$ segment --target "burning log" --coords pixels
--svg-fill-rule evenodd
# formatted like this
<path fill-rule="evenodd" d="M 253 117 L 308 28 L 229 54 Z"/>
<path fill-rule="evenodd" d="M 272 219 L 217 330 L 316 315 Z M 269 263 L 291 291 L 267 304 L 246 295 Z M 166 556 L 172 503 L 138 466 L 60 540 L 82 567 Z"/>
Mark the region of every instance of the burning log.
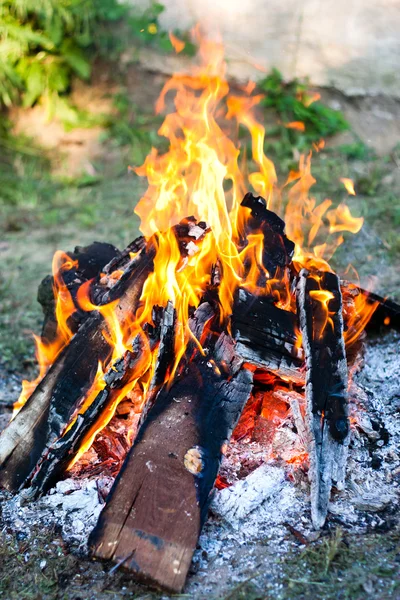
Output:
<path fill-rule="evenodd" d="M 88 313 L 80 310 L 77 300 L 77 292 L 82 284 L 99 276 L 100 272 L 110 263 L 118 263 L 121 259 L 121 254 L 112 244 L 95 242 L 86 247 L 76 247 L 73 252 L 68 252 L 65 256 L 71 260 L 71 268 L 59 272 L 58 276 L 70 294 L 75 305 L 76 311 L 70 318 L 69 323 L 71 330 L 75 333 L 81 323 L 86 318 Z M 37 298 L 43 309 L 44 319 L 41 337 L 50 343 L 56 338 L 57 330 L 56 305 L 54 291 L 55 277 L 48 274 L 39 285 Z M 137 244 L 136 240 L 133 244 Z"/>
<path fill-rule="evenodd" d="M 297 315 L 286 310 L 282 310 L 273 303 L 273 299 L 269 297 L 256 297 L 240 288 L 234 305 L 232 319 L 232 334 L 236 344 L 236 351 L 245 361 L 254 365 L 271 371 L 298 384 L 304 384 L 304 354 L 302 348 L 298 346 L 297 328 Z"/>
<path fill-rule="evenodd" d="M 93 310 L 67 346 L 60 353 L 43 379 L 20 411 L 0 436 L 0 486 L 13 491 L 20 489 L 34 473 L 39 462 L 47 453 L 49 448 L 61 437 L 76 414 L 95 380 L 99 364 L 106 364 L 110 359 L 112 348 L 109 328 L 99 306 L 99 310 Z M 144 284 L 153 268 L 153 262 L 156 250 L 154 240 L 150 239 L 146 246 L 140 241 L 137 255 L 130 259 L 130 251 L 119 258 L 129 262 L 115 284 L 104 292 L 104 287 L 98 286 L 96 297 L 99 298 L 99 288 L 102 292 L 100 305 L 115 301 L 114 313 L 121 329 L 136 312 Z M 195 224 L 195 218 L 186 219 L 174 230 L 181 248 L 185 247 L 204 236 L 206 227 L 201 228 Z"/>
<path fill-rule="evenodd" d="M 98 429 L 98 420 L 105 419 L 114 413 L 121 391 L 134 375 L 137 380 L 142 375 L 148 367 L 147 362 L 143 360 L 144 350 L 143 336 L 137 335 L 133 341 L 131 350 L 127 350 L 124 356 L 116 361 L 103 377 L 107 385 L 101 390 L 88 408 L 82 414 L 78 414 L 74 423 L 66 433 L 52 444 L 37 466 L 29 488 L 25 494 L 26 498 L 35 499 L 50 489 L 62 476 L 81 448 L 83 441 L 87 438 L 91 438 Z M 156 362 L 155 372 L 150 389 L 150 393 L 162 384 L 172 357 L 171 347 L 173 346 L 175 317 L 173 308 L 170 302 L 163 311 L 158 337 L 153 336 L 152 345 L 158 341 L 159 345 Z M 138 373 L 138 367 L 142 361 L 142 369 Z"/>
<path fill-rule="evenodd" d="M 366 303 L 372 307 L 374 307 L 373 313 L 366 326 L 366 331 L 371 331 L 376 330 L 383 326 L 392 328 L 400 332 L 400 305 L 394 301 L 363 289 L 347 281 L 342 280 L 341 285 L 342 291 L 361 295 Z"/>
<path fill-rule="evenodd" d="M 121 470 L 97 525 L 91 536 L 90 545 L 95 556 L 104 559 L 111 559 L 135 572 L 141 579 L 176 593 L 182 590 L 201 528 L 205 518 L 210 494 L 217 476 L 224 446 L 227 442 L 252 389 L 252 373 L 243 367 L 243 360 L 233 360 L 233 344 L 227 341 L 227 336 L 220 336 L 214 351 L 203 357 L 197 349 L 195 358 L 189 362 L 182 373 L 176 376 L 171 386 L 162 388 Z M 217 367 L 223 359 L 225 367 Z"/>
<path fill-rule="evenodd" d="M 277 215 L 273 212 L 267 209 L 267 205 L 265 199 L 260 196 L 255 196 L 251 193 L 247 193 L 241 203 L 241 207 L 250 209 L 250 218 L 246 219 L 241 241 L 243 246 L 247 244 L 247 238 L 249 234 L 261 232 L 263 236 L 263 246 L 262 261 L 265 267 L 272 276 L 278 268 L 283 268 L 289 265 L 292 259 L 294 253 L 295 247 L 294 243 L 288 239 L 284 232 L 285 228 L 285 222 Z"/>
<path fill-rule="evenodd" d="M 348 375 L 343 334 L 342 301 L 339 278 L 333 273 L 325 272 L 316 276 L 302 270 L 299 276 L 297 296 L 300 324 L 306 360 L 306 418 L 309 438 L 308 447 L 310 463 L 309 470 L 309 477 L 311 484 L 311 508 L 313 524 L 318 528 L 324 524 L 327 512 L 331 489 L 333 483 L 340 488 L 344 481 L 350 430 L 348 415 Z"/>

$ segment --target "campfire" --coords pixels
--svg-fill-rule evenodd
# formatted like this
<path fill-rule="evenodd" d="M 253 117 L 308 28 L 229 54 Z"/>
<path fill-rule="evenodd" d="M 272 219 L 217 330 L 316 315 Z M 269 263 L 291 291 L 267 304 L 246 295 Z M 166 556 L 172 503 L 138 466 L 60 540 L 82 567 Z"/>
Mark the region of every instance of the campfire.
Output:
<path fill-rule="evenodd" d="M 116 478 L 89 543 L 94 556 L 115 561 L 148 582 L 177 593 L 182 590 L 206 515 L 212 490 L 229 488 L 233 481 L 221 461 L 245 437 L 257 442 L 263 451 L 248 468 L 248 475 L 267 460 L 285 467 L 288 478 L 307 471 L 310 484 L 311 514 L 315 529 L 325 524 L 332 487 L 343 490 L 351 431 L 359 418 L 348 409 L 353 374 L 360 368 L 366 327 L 371 323 L 399 326 L 398 306 L 339 278 L 328 263 L 346 232 L 358 233 L 364 220 L 352 216 L 345 203 L 333 208 L 329 198 L 318 204 L 312 196 L 311 154 L 301 158 L 298 169 L 289 173 L 283 186 L 279 186 L 273 163 L 263 153 L 265 131 L 255 115 L 260 98 L 252 84 L 231 91 L 226 80 L 222 45 L 201 39 L 199 66 L 189 75 L 175 74 L 165 85 L 156 108 L 162 111 L 172 92 L 176 109 L 167 115 L 159 131 L 170 143 L 165 155 L 152 151 L 136 174 L 147 177 L 148 189 L 136 206 L 143 235 L 121 252 L 109 245 L 97 243 L 70 253 L 56 252 L 53 263 L 53 276 L 42 283 L 39 294 L 50 296 L 42 336 L 36 340 L 40 373 L 33 382 L 25 382 L 11 422 L 0 436 L 0 486 L 34 501 L 66 477 L 97 477 L 103 473 Z M 243 160 L 238 132 L 245 128 L 251 141 L 251 158 Z M 343 180 L 349 193 L 354 193 L 349 180 Z"/>

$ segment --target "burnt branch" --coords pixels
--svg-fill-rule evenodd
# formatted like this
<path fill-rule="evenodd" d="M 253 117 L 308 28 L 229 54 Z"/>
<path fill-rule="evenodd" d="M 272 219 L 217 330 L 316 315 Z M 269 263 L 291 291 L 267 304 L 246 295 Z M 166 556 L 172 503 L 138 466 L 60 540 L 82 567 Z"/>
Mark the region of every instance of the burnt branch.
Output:
<path fill-rule="evenodd" d="M 310 461 L 309 476 L 311 487 L 311 503 L 312 519 L 315 527 L 320 528 L 325 523 L 332 484 L 342 488 L 344 480 L 350 432 L 348 413 L 348 378 L 346 357 L 343 336 L 342 299 L 339 279 L 335 274 L 327 272 L 319 274 L 319 282 L 305 270 L 301 270 L 297 290 L 297 299 L 301 330 L 306 361 L 306 416 L 308 432 L 308 449 Z M 321 291 L 330 293 L 331 297 L 324 308 L 322 301 L 312 293 Z"/>

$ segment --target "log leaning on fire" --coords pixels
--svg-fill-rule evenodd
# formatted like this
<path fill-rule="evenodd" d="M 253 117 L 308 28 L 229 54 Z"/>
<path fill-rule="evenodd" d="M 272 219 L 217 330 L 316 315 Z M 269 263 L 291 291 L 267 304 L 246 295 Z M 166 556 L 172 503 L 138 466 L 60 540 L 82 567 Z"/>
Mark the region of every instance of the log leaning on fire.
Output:
<path fill-rule="evenodd" d="M 224 444 L 228 443 L 232 431 L 252 390 L 252 372 L 242 367 L 244 362 L 235 355 L 233 341 L 225 334 L 221 334 L 213 352 L 204 357 L 199 352 L 182 373 L 176 376 L 171 386 L 161 390 L 119 474 L 97 525 L 90 538 L 90 545 L 96 557 L 114 560 L 135 572 L 139 578 L 175 593 L 182 591 L 207 509 L 209 496 L 218 472 Z M 223 363 L 225 367 L 221 372 L 217 366 Z"/>
<path fill-rule="evenodd" d="M 123 357 L 117 360 L 107 372 L 104 377 L 106 385 L 99 393 L 84 413 L 78 415 L 74 423 L 67 433 L 53 443 L 37 466 L 28 490 L 24 491 L 24 498 L 31 500 L 35 499 L 48 491 L 61 478 L 71 462 L 80 450 L 82 443 L 92 430 L 96 430 L 98 420 L 112 415 L 115 408 L 115 403 L 120 391 L 128 382 L 134 373 L 136 378 L 144 374 L 147 367 L 143 366 L 143 372 L 138 374 L 137 369 L 143 355 L 143 336 L 137 335 L 133 340 L 131 349 L 126 351 Z M 171 302 L 162 311 L 162 315 L 159 327 L 159 334 L 149 341 L 150 348 L 158 342 L 158 347 L 154 377 L 150 387 L 156 392 L 164 380 L 172 354 L 174 334 L 175 312 Z"/>
<path fill-rule="evenodd" d="M 18 490 L 30 476 L 41 458 L 46 453 L 49 446 L 60 438 L 92 384 L 96 375 L 99 362 L 104 364 L 110 356 L 111 346 L 103 334 L 108 332 L 106 323 L 99 311 L 93 311 L 79 329 L 70 342 L 59 355 L 43 379 L 20 411 L 0 436 L 0 485 L 12 491 Z M 119 322 L 123 323 L 127 316 L 138 303 L 143 285 L 153 267 L 154 249 L 150 246 L 143 250 L 139 256 L 133 260 L 124 274 L 112 290 L 114 299 L 119 297 L 116 313 Z"/>
<path fill-rule="evenodd" d="M 106 321 L 98 311 L 92 311 L 67 346 L 62 351 L 26 403 L 0 436 L 0 486 L 12 491 L 16 491 L 26 484 L 35 471 L 37 465 L 48 450 L 64 433 L 94 381 L 99 363 L 105 364 L 109 360 L 111 349 Z M 101 285 L 95 285 L 93 291 L 97 298 L 101 297 L 100 305 L 117 300 L 115 314 L 121 326 L 137 309 L 144 283 L 152 270 L 156 250 L 154 242 L 150 240 L 144 247 L 143 238 L 139 238 L 137 254 L 131 261 L 129 252 L 122 255 L 118 261 L 118 266 L 125 261 L 127 266 L 117 283 L 105 292 Z M 183 247 L 204 235 L 206 228 L 197 226 L 193 217 L 182 221 L 176 228 L 179 245 Z"/>
<path fill-rule="evenodd" d="M 300 324 L 306 361 L 306 421 L 308 428 L 309 477 L 311 485 L 311 513 L 314 526 L 319 529 L 325 522 L 332 485 L 342 488 L 344 482 L 350 431 L 348 412 L 348 374 L 343 334 L 342 301 L 339 279 L 337 275 L 327 272 L 320 274 L 320 283 L 304 269 L 300 272 L 297 290 L 297 299 Z M 326 301 L 325 308 L 318 295 L 321 290 L 330 293 L 330 300 Z"/>

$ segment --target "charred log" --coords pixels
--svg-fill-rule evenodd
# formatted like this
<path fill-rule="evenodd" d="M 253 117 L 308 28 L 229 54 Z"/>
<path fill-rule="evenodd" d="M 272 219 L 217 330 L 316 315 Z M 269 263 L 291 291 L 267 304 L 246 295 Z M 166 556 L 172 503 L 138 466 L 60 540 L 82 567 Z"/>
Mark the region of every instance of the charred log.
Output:
<path fill-rule="evenodd" d="M 346 357 L 343 336 L 342 301 L 339 278 L 335 274 L 327 272 L 319 275 L 319 282 L 305 270 L 300 272 L 297 290 L 297 297 L 301 331 L 306 361 L 306 416 L 308 432 L 308 449 L 310 461 L 309 474 L 311 485 L 311 509 L 314 526 L 318 528 L 325 523 L 332 484 L 341 487 L 344 481 L 350 430 L 348 414 L 348 378 Z M 321 291 L 330 293 L 330 300 L 324 304 L 317 295 Z"/>
<path fill-rule="evenodd" d="M 298 348 L 297 335 L 297 317 L 294 313 L 281 309 L 274 305 L 272 297 L 256 297 L 241 288 L 238 293 L 234 304 L 232 318 L 232 336 L 236 343 L 236 352 L 247 362 L 261 368 L 269 370 L 300 384 L 304 384 L 304 354 L 302 348 Z"/>
<path fill-rule="evenodd" d="M 87 281 L 97 277 L 105 266 L 111 261 L 116 262 L 121 258 L 121 252 L 111 244 L 94 242 L 86 247 L 76 247 L 73 252 L 66 253 L 73 263 L 77 262 L 77 266 L 59 273 L 60 278 L 71 295 L 76 307 L 77 312 L 70 317 L 69 324 L 71 331 L 76 332 L 81 322 L 86 318 L 87 314 L 80 310 L 76 302 L 76 295 L 80 286 Z M 55 312 L 54 283 L 54 277 L 48 274 L 39 285 L 37 299 L 42 307 L 44 315 L 44 319 L 42 331 L 42 338 L 50 342 L 55 339 L 57 330 L 57 322 Z"/>
<path fill-rule="evenodd" d="M 341 283 L 342 290 L 357 295 L 362 293 L 368 305 L 376 305 L 375 309 L 366 327 L 366 331 L 371 332 L 378 331 L 383 327 L 388 327 L 400 332 L 400 304 L 390 299 L 368 291 L 361 288 L 347 281 L 342 280 Z"/>
<path fill-rule="evenodd" d="M 63 475 L 81 447 L 82 443 L 92 430 L 96 431 L 99 418 L 105 419 L 115 409 L 115 402 L 122 387 L 128 382 L 130 377 L 135 371 L 140 360 L 143 348 L 139 335 L 134 341 L 131 349 L 108 370 L 104 377 L 106 385 L 98 394 L 86 411 L 77 415 L 73 424 L 67 432 L 50 446 L 37 465 L 35 473 L 30 483 L 30 488 L 24 492 L 24 496 L 32 501 L 48 491 Z"/>
<path fill-rule="evenodd" d="M 19 489 L 34 472 L 37 464 L 51 445 L 59 439 L 75 414 L 94 380 L 99 362 L 106 365 L 111 353 L 107 323 L 98 311 L 92 311 L 71 341 L 59 355 L 52 366 L 24 406 L 0 436 L 0 486 L 13 490 Z M 123 276 L 112 289 L 114 298 L 120 298 L 116 307 L 116 314 L 120 324 L 137 308 L 144 283 L 153 267 L 154 247 L 150 244 L 128 266 Z"/>
<path fill-rule="evenodd" d="M 273 212 L 267 209 L 266 201 L 260 196 L 256 197 L 251 193 L 247 193 L 240 206 L 251 209 L 251 216 L 245 220 L 244 230 L 242 233 L 241 245 L 247 245 L 247 236 L 252 233 L 262 232 L 263 236 L 263 264 L 272 277 L 278 268 L 282 268 L 290 264 L 294 253 L 295 244 L 287 238 L 284 232 L 285 224 L 283 220 Z"/>

